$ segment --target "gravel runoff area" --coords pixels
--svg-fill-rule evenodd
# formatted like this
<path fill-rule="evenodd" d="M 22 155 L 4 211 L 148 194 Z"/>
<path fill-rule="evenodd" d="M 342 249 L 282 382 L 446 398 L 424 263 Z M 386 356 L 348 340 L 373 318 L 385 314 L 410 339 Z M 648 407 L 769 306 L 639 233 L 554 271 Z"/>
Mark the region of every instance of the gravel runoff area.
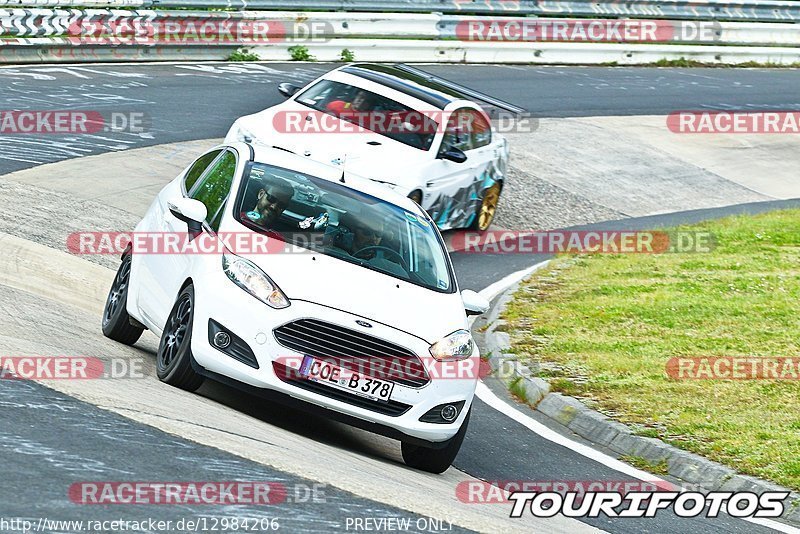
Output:
<path fill-rule="evenodd" d="M 547 230 L 597 222 L 625 218 L 624 214 L 591 201 L 584 197 L 570 192 L 530 172 L 525 171 L 511 165 L 508 174 L 508 179 L 504 187 L 494 224 L 497 228 L 520 230 Z"/>

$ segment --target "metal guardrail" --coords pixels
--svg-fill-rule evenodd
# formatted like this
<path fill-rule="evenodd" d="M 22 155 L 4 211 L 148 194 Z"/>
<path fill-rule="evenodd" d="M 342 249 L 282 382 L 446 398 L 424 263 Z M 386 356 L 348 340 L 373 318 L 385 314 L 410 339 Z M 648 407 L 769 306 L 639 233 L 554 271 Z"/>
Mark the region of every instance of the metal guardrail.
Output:
<path fill-rule="evenodd" d="M 409 63 L 429 63 L 438 62 L 484 64 L 553 64 L 596 65 L 608 64 L 625 65 L 650 64 L 660 60 L 685 59 L 710 64 L 736 64 L 747 63 L 794 64 L 800 62 L 800 49 L 783 47 L 627 44 L 611 43 L 537 43 L 533 46 L 522 46 L 518 43 L 489 43 L 446 41 L 379 39 L 337 39 L 309 46 L 309 52 L 319 61 L 338 62 L 343 48 L 350 50 L 358 61 L 386 62 L 388 58 L 400 58 Z M 201 60 L 224 60 L 238 47 L 229 45 L 182 45 L 77 46 L 62 38 L 43 37 L 0 42 L 0 63 L 70 63 L 108 61 L 115 62 Z M 280 45 L 257 46 L 252 49 L 263 61 L 287 61 L 291 59 L 288 42 Z"/>
<path fill-rule="evenodd" d="M 84 45 L 76 46 L 61 38 L 36 38 L 0 42 L 0 64 L 33 63 L 53 64 L 58 63 L 135 62 L 176 61 L 204 61 L 225 60 L 238 46 L 206 45 L 184 46 L 167 45 L 159 46 L 125 46 L 121 47 Z"/>
<path fill-rule="evenodd" d="M 41 9 L 0 9 L 0 34 L 19 38 L 73 36 L 76 42 L 89 30 L 106 27 L 109 31 L 120 30 L 126 23 L 129 30 L 134 26 L 145 30 L 149 27 L 163 30 L 171 21 L 187 30 L 190 23 L 200 26 L 209 21 L 219 26 L 221 22 L 229 22 L 243 26 L 270 22 L 272 31 L 277 28 L 281 31 L 280 40 L 302 43 L 347 38 L 385 38 L 472 41 L 466 27 L 474 23 L 486 27 L 493 24 L 501 27 L 510 23 L 530 26 L 535 39 L 519 40 L 521 46 L 533 42 L 556 41 L 553 29 L 557 23 L 564 28 L 583 29 L 596 23 L 603 32 L 609 24 L 627 24 L 632 21 L 610 21 L 599 19 L 521 19 L 510 17 L 488 17 L 433 14 L 322 13 L 304 13 L 300 23 L 296 12 L 249 11 L 237 12 L 175 10 Z M 606 42 L 641 42 L 681 44 L 708 44 L 778 46 L 800 46 L 800 24 L 784 23 L 758 23 L 691 21 L 647 20 L 634 22 L 633 26 L 649 26 L 658 39 L 601 39 Z M 92 44 L 92 39 L 85 39 L 83 43 Z M 178 37 L 172 44 L 184 41 Z M 593 41 L 587 36 L 584 42 Z"/>
<path fill-rule="evenodd" d="M 800 2 L 788 0 L 631 0 L 627 1 L 607 0 L 559 0 L 551 1 L 529 0 L 283 0 L 0 0 L 0 7 L 75 7 L 217 9 L 246 10 L 349 11 L 411 13 L 437 12 L 448 14 L 463 14 L 582 17 L 620 17 L 742 21 L 783 22 L 800 21 Z"/>
<path fill-rule="evenodd" d="M 264 60 L 290 60 L 289 47 L 302 43 L 320 61 L 340 61 L 346 49 L 360 61 L 384 61 L 397 56 L 413 62 L 612 64 L 644 64 L 666 59 L 692 59 L 706 63 L 732 64 L 750 62 L 790 64 L 800 62 L 800 24 L 649 19 L 553 18 L 406 13 L 156 10 L 106 9 L 33 9 L 0 9 L 0 63 L 21 62 L 207 60 L 225 60 L 239 47 L 251 48 Z M 468 31 L 473 25 L 533 28 L 532 35 L 483 38 Z M 608 28 L 615 25 L 658 28 L 654 39 L 608 33 Z M 586 31 L 583 37 L 558 38 L 552 30 L 557 25 Z M 227 24 L 243 30 L 232 41 L 223 29 Z M 211 24 L 211 34 L 193 34 L 188 30 Z M 592 25 L 600 26 L 601 39 L 587 38 Z M 685 30 L 703 29 L 687 38 Z M 257 36 L 254 28 L 269 28 Z"/>

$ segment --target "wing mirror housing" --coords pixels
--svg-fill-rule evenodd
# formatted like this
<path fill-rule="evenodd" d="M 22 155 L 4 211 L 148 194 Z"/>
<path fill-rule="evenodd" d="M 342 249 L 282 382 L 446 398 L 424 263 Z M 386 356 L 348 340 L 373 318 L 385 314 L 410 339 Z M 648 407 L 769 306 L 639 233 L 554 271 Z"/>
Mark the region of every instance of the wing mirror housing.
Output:
<path fill-rule="evenodd" d="M 474 291 L 470 290 L 464 290 L 461 292 L 461 296 L 467 316 L 474 316 L 481 315 L 487 312 L 490 306 L 489 301 Z"/>
<path fill-rule="evenodd" d="M 292 84 L 288 83 L 280 83 L 278 86 L 279 93 L 288 98 L 292 96 L 298 92 L 301 88 Z"/>
<path fill-rule="evenodd" d="M 458 163 L 463 163 L 467 160 L 467 156 L 463 151 L 459 149 L 454 147 L 450 147 L 439 154 L 437 158 L 452 161 Z"/>
<path fill-rule="evenodd" d="M 207 210 L 205 205 L 198 200 L 186 197 L 168 201 L 168 207 L 173 216 L 187 224 L 190 235 L 190 239 L 193 239 L 202 232 L 202 224 L 205 220 L 207 216 Z"/>

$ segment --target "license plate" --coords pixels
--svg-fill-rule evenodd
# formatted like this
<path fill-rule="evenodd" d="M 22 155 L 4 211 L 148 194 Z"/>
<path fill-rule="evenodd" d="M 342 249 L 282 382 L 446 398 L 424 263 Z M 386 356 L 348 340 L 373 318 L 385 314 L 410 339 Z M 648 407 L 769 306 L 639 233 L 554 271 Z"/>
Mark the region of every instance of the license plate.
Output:
<path fill-rule="evenodd" d="M 306 379 L 373 400 L 383 402 L 388 402 L 392 393 L 394 384 L 388 381 L 372 378 L 339 366 L 331 362 L 306 356 L 300 369 L 300 374 Z"/>

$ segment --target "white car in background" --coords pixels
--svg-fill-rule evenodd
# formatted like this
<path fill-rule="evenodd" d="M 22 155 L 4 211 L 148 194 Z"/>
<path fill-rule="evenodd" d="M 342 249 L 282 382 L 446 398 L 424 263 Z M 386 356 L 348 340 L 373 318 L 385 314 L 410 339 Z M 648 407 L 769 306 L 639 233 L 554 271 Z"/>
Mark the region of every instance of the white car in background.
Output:
<path fill-rule="evenodd" d="M 402 452 L 407 465 L 432 472 L 444 472 L 454 459 L 465 436 L 478 373 L 433 376 L 431 363 L 472 363 L 476 371 L 480 355 L 469 331 L 467 315 L 485 313 L 489 302 L 470 290 L 460 292 L 445 245 L 431 218 L 414 202 L 372 181 L 350 174 L 343 178 L 340 168 L 272 148 L 235 143 L 210 149 L 162 189 L 135 230 L 136 235 L 176 234 L 205 241 L 204 253 L 153 253 L 127 249 L 108 296 L 101 324 L 106 337 L 133 345 L 146 328 L 161 337 L 155 365 L 160 380 L 193 392 L 208 377 L 403 441 Z M 269 253 L 228 249 L 231 235 L 274 239 L 282 247 Z"/>
<path fill-rule="evenodd" d="M 363 63 L 346 65 L 329 72 L 302 88 L 286 83 L 280 84 L 279 89 L 287 101 L 255 114 L 238 118 L 229 130 L 225 142 L 257 142 L 281 148 L 328 164 L 332 163 L 385 185 L 419 203 L 442 230 L 461 228 L 486 230 L 493 220 L 506 176 L 509 156 L 508 141 L 494 130 L 488 116 L 475 99 L 514 114 L 524 113 L 523 109 L 403 64 L 391 66 Z M 306 122 L 318 122 L 320 112 L 335 117 L 341 128 L 298 128 L 297 114 Z M 385 123 L 370 120 L 383 115 L 391 118 Z M 400 124 L 389 127 L 392 117 L 400 119 Z M 403 121 L 409 115 L 418 120 Z"/>

